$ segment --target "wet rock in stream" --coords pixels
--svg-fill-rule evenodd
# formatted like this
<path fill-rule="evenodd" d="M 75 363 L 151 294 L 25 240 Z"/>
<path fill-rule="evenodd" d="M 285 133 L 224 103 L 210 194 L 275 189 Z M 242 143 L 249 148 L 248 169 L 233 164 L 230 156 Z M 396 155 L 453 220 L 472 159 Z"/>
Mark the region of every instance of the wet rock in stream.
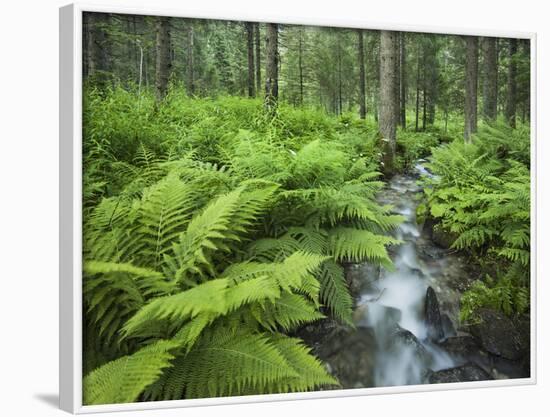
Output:
<path fill-rule="evenodd" d="M 462 359 L 471 357 L 480 354 L 480 348 L 476 340 L 472 336 L 468 335 L 458 336 L 450 337 L 438 343 L 440 347 L 453 356 Z"/>
<path fill-rule="evenodd" d="M 372 329 L 362 328 L 339 332 L 338 335 L 330 339 L 326 345 L 321 348 L 318 352 L 319 357 L 327 364 L 331 374 L 338 378 L 343 388 L 352 388 L 369 387 L 374 386 L 375 355 L 373 353 L 376 349 L 376 340 Z"/>
<path fill-rule="evenodd" d="M 470 331 L 476 338 L 484 349 L 490 353 L 513 361 L 521 359 L 526 353 L 526 342 L 511 319 L 502 313 L 492 309 L 483 308 L 478 310 L 479 322 L 470 326 Z"/>
<path fill-rule="evenodd" d="M 474 381 L 484 381 L 493 379 L 490 374 L 474 363 L 467 363 L 467 364 L 447 369 L 429 373 L 427 377 L 428 382 L 432 384 L 441 383 L 463 382 Z"/>
<path fill-rule="evenodd" d="M 441 317 L 442 324 L 444 336 L 446 338 L 457 336 L 457 333 L 454 325 L 451 319 L 448 314 L 442 314 Z"/>
<path fill-rule="evenodd" d="M 430 340 L 436 342 L 444 338 L 444 333 L 441 315 L 440 311 L 439 304 L 436 293 L 432 287 L 428 287 L 426 294 L 424 309 L 425 317 L 425 322 L 427 330 L 427 335 Z"/>

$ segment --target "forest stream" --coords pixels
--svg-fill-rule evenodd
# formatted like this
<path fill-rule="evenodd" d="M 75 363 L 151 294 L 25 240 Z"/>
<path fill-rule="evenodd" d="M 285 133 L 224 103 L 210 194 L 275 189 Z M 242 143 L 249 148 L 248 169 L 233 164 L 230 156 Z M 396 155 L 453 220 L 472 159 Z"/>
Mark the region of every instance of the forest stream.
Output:
<path fill-rule="evenodd" d="M 409 385 L 428 383 L 457 382 L 523 377 L 528 374 L 526 360 L 504 358 L 490 353 L 491 346 L 485 346 L 459 325 L 460 297 L 473 279 L 468 271 L 466 258 L 436 243 L 429 228 L 416 223 L 416 209 L 422 189 L 417 183 L 420 176 L 432 176 L 420 160 L 415 166 L 413 172 L 394 176 L 379 195 L 379 203 L 392 205 L 395 213 L 403 216 L 405 220 L 394 233 L 403 242 L 389 252 L 395 267 L 392 271 L 366 264 L 353 264 L 348 266 L 346 275 L 356 299 L 353 317 L 356 330 L 344 331 L 337 325 L 325 323 L 320 337 L 317 329 L 313 344 L 318 354 L 328 365 L 330 371 L 338 377 L 344 388 L 352 388 Z M 497 338 L 506 341 L 505 327 L 496 325 Z"/>

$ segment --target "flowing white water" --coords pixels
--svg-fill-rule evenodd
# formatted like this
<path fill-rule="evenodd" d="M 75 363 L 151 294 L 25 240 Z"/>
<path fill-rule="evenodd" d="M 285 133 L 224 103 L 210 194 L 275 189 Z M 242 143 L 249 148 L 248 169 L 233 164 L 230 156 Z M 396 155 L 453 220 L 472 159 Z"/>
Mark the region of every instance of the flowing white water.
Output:
<path fill-rule="evenodd" d="M 396 268 L 391 271 L 381 270 L 378 279 L 363 292 L 356 311 L 357 324 L 373 329 L 376 340 L 374 379 L 375 386 L 385 386 L 423 383 L 427 372 L 451 367 L 455 365 L 449 355 L 428 340 L 428 331 L 424 318 L 424 306 L 427 288 L 439 279 L 432 275 L 432 270 L 419 260 L 418 254 L 419 250 L 418 243 L 421 232 L 416 223 L 416 202 L 415 197 L 420 191 L 413 176 L 396 176 L 391 181 L 387 190 L 381 197 L 381 202 L 395 206 L 395 211 L 405 217 L 405 221 L 396 232 L 396 237 L 404 241 L 391 256 Z M 421 175 L 431 175 L 423 166 L 417 165 L 417 171 Z M 442 272 L 439 267 L 436 272 Z"/>

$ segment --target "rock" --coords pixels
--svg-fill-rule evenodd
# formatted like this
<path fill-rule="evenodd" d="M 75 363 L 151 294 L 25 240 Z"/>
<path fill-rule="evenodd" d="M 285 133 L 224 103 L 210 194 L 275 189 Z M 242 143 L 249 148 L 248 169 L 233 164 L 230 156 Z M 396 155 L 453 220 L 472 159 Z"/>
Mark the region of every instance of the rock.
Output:
<path fill-rule="evenodd" d="M 450 337 L 437 344 L 452 356 L 456 356 L 462 358 L 468 358 L 479 353 L 480 349 L 476 341 L 472 336 L 467 335 L 465 336 L 460 336 Z"/>
<path fill-rule="evenodd" d="M 433 228 L 431 235 L 431 238 L 434 243 L 440 247 L 445 249 L 449 249 L 455 241 L 457 237 L 456 235 L 450 232 L 446 231 L 437 223 Z"/>
<path fill-rule="evenodd" d="M 368 263 L 358 264 L 349 263 L 344 265 L 345 276 L 351 293 L 354 298 L 359 296 L 359 294 L 370 287 L 379 279 L 380 273 L 380 267 Z"/>
<path fill-rule="evenodd" d="M 477 311 L 479 322 L 469 327 L 471 333 L 478 341 L 481 346 L 489 353 L 514 361 L 521 359 L 524 355 L 528 353 L 528 347 L 524 346 L 524 338 L 512 320 L 502 313 L 493 309 L 483 308 Z"/>
<path fill-rule="evenodd" d="M 441 317 L 444 336 L 446 338 L 457 336 L 457 332 L 456 331 L 453 323 L 448 314 L 443 314 Z"/>
<path fill-rule="evenodd" d="M 359 387 L 372 387 L 374 383 L 375 354 L 377 346 L 375 338 L 372 329 L 360 328 L 356 330 L 337 333 L 327 340 L 317 354 L 320 359 L 328 364 L 331 374 L 337 377 L 344 389 Z"/>
<path fill-rule="evenodd" d="M 493 378 L 484 370 L 475 364 L 471 363 L 464 364 L 465 365 L 429 373 L 428 376 L 428 382 L 432 384 L 441 383 L 463 382 L 492 380 Z"/>
<path fill-rule="evenodd" d="M 402 314 L 400 310 L 396 308 L 366 301 L 356 307 L 353 313 L 353 320 L 357 327 L 374 327 L 379 326 L 389 328 L 396 326 L 401 319 Z"/>
<path fill-rule="evenodd" d="M 311 347 L 316 351 L 324 347 L 326 341 L 332 339 L 335 334 L 343 331 L 343 326 L 339 324 L 335 319 L 327 318 L 307 325 L 300 328 L 295 332 L 295 335 L 303 340 L 305 344 Z"/>
<path fill-rule="evenodd" d="M 427 328 L 428 334 L 428 338 L 432 341 L 436 342 L 444 338 L 444 333 L 442 321 L 439 307 L 439 303 L 435 292 L 432 287 L 428 287 L 426 292 L 424 314 L 425 312 L 425 323 Z"/>
<path fill-rule="evenodd" d="M 394 350 L 399 349 L 399 344 L 407 346 L 412 348 L 415 356 L 423 365 L 429 366 L 431 359 L 431 355 L 422 344 L 414 334 L 408 330 L 404 329 L 397 325 L 394 332 L 394 338 L 390 344 L 389 350 Z"/>

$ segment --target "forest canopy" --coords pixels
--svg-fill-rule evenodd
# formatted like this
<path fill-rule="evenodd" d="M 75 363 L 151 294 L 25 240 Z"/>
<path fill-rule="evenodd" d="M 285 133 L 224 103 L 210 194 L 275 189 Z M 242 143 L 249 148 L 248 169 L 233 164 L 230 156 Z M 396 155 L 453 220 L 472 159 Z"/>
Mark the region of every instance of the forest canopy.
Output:
<path fill-rule="evenodd" d="M 391 252 L 403 242 L 394 232 L 406 219 L 391 206 L 378 199 L 391 177 L 412 172 L 420 159 L 431 175 L 421 178 L 415 220 L 446 236 L 448 251 L 463 253 L 476 268 L 475 282 L 462 294 L 460 321 L 474 324 L 481 309 L 490 307 L 515 320 L 528 316 L 530 273 L 530 41 L 501 38 L 115 14 L 85 13 L 83 28 L 83 106 L 84 404 L 96 404 L 319 390 L 347 387 L 302 336 L 305 326 L 329 320 L 350 331 L 355 328 L 353 313 L 357 303 L 345 267 L 363 263 L 389 272 L 395 267 Z"/>

